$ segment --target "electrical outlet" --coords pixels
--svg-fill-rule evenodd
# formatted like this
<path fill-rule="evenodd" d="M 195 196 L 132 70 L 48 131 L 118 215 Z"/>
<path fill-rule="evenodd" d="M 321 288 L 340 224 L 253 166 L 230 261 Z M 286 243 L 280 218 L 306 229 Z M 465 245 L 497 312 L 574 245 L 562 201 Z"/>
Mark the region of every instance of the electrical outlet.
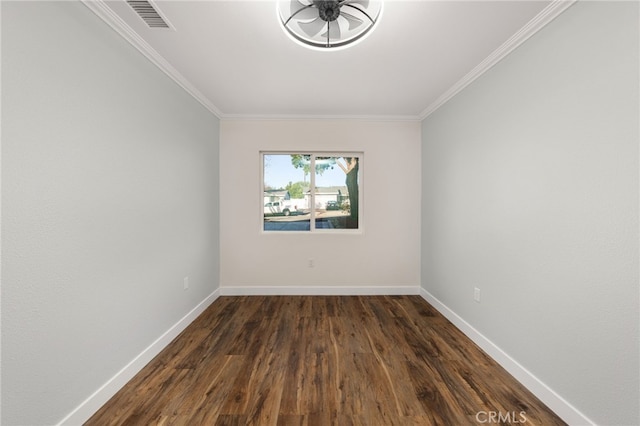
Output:
<path fill-rule="evenodd" d="M 474 300 L 478 303 L 480 303 L 480 289 L 476 287 L 474 289 Z"/>
<path fill-rule="evenodd" d="M 189 278 L 190 277 L 186 276 L 183 281 L 183 288 L 185 291 L 189 289 Z"/>
<path fill-rule="evenodd" d="M 309 258 L 311 259 L 308 259 L 308 266 L 309 268 L 313 268 L 315 266 L 315 262 L 313 258 Z"/>

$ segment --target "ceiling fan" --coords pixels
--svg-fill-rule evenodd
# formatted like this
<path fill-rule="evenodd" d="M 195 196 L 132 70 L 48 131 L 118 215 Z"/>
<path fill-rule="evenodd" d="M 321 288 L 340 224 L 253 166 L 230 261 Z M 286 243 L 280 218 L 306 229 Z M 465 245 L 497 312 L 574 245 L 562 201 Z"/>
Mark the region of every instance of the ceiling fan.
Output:
<path fill-rule="evenodd" d="M 382 1 L 370 0 L 279 0 L 278 5 L 278 15 L 285 32 L 296 41 L 307 47 L 316 48 L 321 50 L 343 48 L 363 39 L 375 26 L 379 20 L 382 12 Z"/>

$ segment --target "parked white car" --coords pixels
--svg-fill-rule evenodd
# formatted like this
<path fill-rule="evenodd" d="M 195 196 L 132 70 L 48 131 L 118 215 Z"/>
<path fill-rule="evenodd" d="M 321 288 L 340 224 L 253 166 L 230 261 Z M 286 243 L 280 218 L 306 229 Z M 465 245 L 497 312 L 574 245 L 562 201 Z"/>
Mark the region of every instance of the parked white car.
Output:
<path fill-rule="evenodd" d="M 269 202 L 264 205 L 264 215 L 281 215 L 288 216 L 291 214 L 291 210 L 290 206 L 284 204 L 284 203 L 277 201 L 273 202 Z"/>

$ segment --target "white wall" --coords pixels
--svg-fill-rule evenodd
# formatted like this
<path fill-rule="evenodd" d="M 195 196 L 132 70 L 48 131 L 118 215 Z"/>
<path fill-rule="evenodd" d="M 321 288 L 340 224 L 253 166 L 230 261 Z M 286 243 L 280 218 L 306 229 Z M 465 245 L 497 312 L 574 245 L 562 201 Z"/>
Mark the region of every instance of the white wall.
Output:
<path fill-rule="evenodd" d="M 471 325 L 588 418 L 602 425 L 639 424 L 639 373 L 638 170 L 639 123 L 638 2 L 579 2 L 422 123 L 422 284 L 424 289 Z M 481 288 L 481 304 L 473 301 L 473 287 Z"/>
<path fill-rule="evenodd" d="M 420 123 L 345 120 L 285 121 L 222 120 L 220 146 L 221 293 L 226 294 L 259 293 L 334 293 L 417 292 L 419 287 L 420 249 Z M 358 234 L 284 234 L 262 233 L 260 163 L 260 150 L 364 151 L 362 183 L 364 201 L 361 210 L 363 232 Z M 308 258 L 314 258 L 315 267 L 308 268 Z M 404 203 L 394 203 L 392 199 L 401 199 Z"/>
<path fill-rule="evenodd" d="M 50 425 L 60 421 L 141 352 L 216 290 L 218 282 L 218 120 L 79 2 L 2 2 L 2 425 Z M 190 276 L 190 289 L 183 292 L 183 276 Z"/>

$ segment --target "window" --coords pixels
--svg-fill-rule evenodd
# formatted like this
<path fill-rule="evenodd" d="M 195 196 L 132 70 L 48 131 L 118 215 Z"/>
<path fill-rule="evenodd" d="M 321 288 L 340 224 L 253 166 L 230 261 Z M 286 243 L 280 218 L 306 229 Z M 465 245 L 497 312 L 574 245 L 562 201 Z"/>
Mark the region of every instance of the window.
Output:
<path fill-rule="evenodd" d="M 262 203 L 263 231 L 288 231 L 325 232 L 329 230 L 360 230 L 362 198 L 361 181 L 363 153 L 306 153 L 262 153 Z"/>

